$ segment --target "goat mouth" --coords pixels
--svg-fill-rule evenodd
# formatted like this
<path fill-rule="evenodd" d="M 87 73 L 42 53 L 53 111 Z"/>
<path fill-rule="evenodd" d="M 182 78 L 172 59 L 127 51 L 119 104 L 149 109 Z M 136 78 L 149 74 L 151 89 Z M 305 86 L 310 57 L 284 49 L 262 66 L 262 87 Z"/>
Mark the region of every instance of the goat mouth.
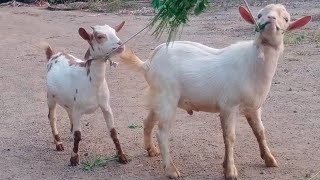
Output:
<path fill-rule="evenodd" d="M 125 47 L 121 46 L 119 47 L 114 51 L 117 53 L 122 53 L 124 49 L 124 48 Z"/>
<path fill-rule="evenodd" d="M 260 31 L 266 30 L 265 29 L 268 24 L 272 24 L 273 23 L 269 21 L 262 24 L 259 24 L 259 27 Z M 280 29 L 275 23 L 275 27 L 278 32 Z"/>

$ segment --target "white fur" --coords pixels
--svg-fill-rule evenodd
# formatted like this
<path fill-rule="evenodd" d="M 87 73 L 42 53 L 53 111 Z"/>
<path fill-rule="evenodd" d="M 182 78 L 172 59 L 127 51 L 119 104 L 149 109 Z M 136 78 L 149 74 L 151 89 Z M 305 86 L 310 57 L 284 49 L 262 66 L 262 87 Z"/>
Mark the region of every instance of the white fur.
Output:
<path fill-rule="evenodd" d="M 154 51 L 150 60 L 143 62 L 132 53 L 127 50 L 121 56 L 123 62 L 134 66 L 143 73 L 150 87 L 150 95 L 149 97 L 151 110 L 148 117 L 144 122 L 145 128 L 145 146 L 150 156 L 157 155 L 159 151 L 155 147 L 152 141 L 151 134 L 155 121 L 159 121 L 159 131 L 157 135 L 166 175 L 172 178 L 180 177 L 180 173 L 175 166 L 169 154 L 168 141 L 168 135 L 174 116 L 177 107 L 187 110 L 190 115 L 194 111 L 203 111 L 207 112 L 220 113 L 226 151 L 224 163 L 225 175 L 227 179 L 237 179 L 237 173 L 233 157 L 233 146 L 235 139 L 235 130 L 236 118 L 239 111 L 246 116 L 258 140 L 262 158 L 264 159 L 267 166 L 277 166 L 277 162 L 272 155 L 267 145 L 263 126 L 261 120 L 261 107 L 267 96 L 271 86 L 272 79 L 275 73 L 278 60 L 283 50 L 283 31 L 276 28 L 287 29 L 289 26 L 289 22 L 285 22 L 284 17 L 290 19 L 289 14 L 282 5 L 269 5 L 260 11 L 262 17 L 257 22 L 261 24 L 271 21 L 262 32 L 256 34 L 255 40 L 239 42 L 231 45 L 222 49 L 214 49 L 198 43 L 186 41 L 177 41 L 167 46 L 163 44 L 157 47 Z"/>
<path fill-rule="evenodd" d="M 93 33 L 88 33 L 82 28 L 79 29 L 79 33 L 84 39 L 88 41 L 90 45 L 89 49 L 90 57 L 94 59 L 86 62 L 71 55 L 59 52 L 52 55 L 52 50 L 49 45 L 45 47 L 48 59 L 47 70 L 47 83 L 49 115 L 50 124 L 52 129 L 53 136 L 55 137 L 58 133 L 56 126 L 56 116 L 55 114 L 56 104 L 58 104 L 66 110 L 69 116 L 71 126 L 71 130 L 76 136 L 75 132 L 79 131 L 81 137 L 81 126 L 80 119 L 83 114 L 89 114 L 94 112 L 97 108 L 101 108 L 109 131 L 114 130 L 114 125 L 113 114 L 110 105 L 110 94 L 105 77 L 106 67 L 106 60 L 102 58 L 113 50 L 121 45 L 120 40 L 117 36 L 115 31 L 116 30 L 107 25 L 102 26 L 93 26 Z M 61 142 L 55 140 L 58 150 L 63 150 Z M 123 48 L 119 48 L 114 54 L 120 53 Z M 79 162 L 71 161 L 71 165 L 75 165 Z M 78 153 L 72 151 L 73 157 Z M 102 38 L 98 40 L 98 36 L 102 36 Z M 120 154 L 122 150 L 117 149 Z M 119 30 L 120 30 L 124 23 L 122 25 Z"/>

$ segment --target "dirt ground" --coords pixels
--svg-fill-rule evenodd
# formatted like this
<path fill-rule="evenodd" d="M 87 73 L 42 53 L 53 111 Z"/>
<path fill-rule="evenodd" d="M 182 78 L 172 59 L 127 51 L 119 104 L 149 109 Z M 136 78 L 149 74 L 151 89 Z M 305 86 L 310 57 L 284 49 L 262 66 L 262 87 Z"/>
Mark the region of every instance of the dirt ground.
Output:
<path fill-rule="evenodd" d="M 65 147 L 65 152 L 56 152 L 47 116 L 46 93 L 46 59 L 43 50 L 38 47 L 39 42 L 45 40 L 54 48 L 83 58 L 87 45 L 76 32 L 80 26 L 90 29 L 90 25 L 104 24 L 115 25 L 125 19 L 126 24 L 119 37 L 125 40 L 145 26 L 151 17 L 145 16 L 102 14 L 79 11 L 58 12 L 45 10 L 38 7 L 1 7 L 0 12 L 0 150 L 0 179 L 135 179 L 165 179 L 160 157 L 149 158 L 143 147 L 143 128 L 131 129 L 127 127 L 134 123 L 141 125 L 147 113 L 144 101 L 144 90 L 146 83 L 141 75 L 133 72 L 122 65 L 107 71 L 106 75 L 112 97 L 111 102 L 121 143 L 126 153 L 132 157 L 132 161 L 125 165 L 113 161 L 104 167 L 96 168 L 92 171 L 84 171 L 81 166 L 75 167 L 68 167 L 72 144 L 72 138 L 66 112 L 62 108 L 58 108 L 58 128 Z M 306 179 L 320 170 L 320 122 L 319 118 L 320 106 L 319 85 L 320 69 L 320 45 L 306 40 L 296 44 L 286 45 L 285 53 L 279 63 L 270 93 L 264 105 L 263 120 L 267 133 L 269 145 L 279 164 L 279 168 L 266 168 L 259 154 L 258 145 L 252 131 L 244 118 L 240 116 L 237 126 L 237 138 L 235 148 L 235 159 L 240 179 L 256 180 L 269 179 L 293 180 Z M 170 147 L 173 158 L 182 175 L 182 179 L 223 179 L 222 163 L 224 154 L 224 147 L 218 114 L 196 112 L 191 116 L 179 109 L 171 133 Z M 214 47 L 223 47 L 240 40 L 253 38 L 253 28 L 240 19 L 236 6 L 226 11 L 220 10 L 203 14 L 192 18 L 190 24 L 185 27 L 181 39 L 195 41 Z M 115 149 L 106 127 L 101 110 L 82 117 L 82 125 L 83 139 L 80 143 L 81 162 L 91 161 L 99 157 L 111 156 L 115 154 Z M 166 40 L 164 39 L 156 40 L 148 32 L 140 35 L 129 43 L 142 59 L 147 59 L 152 49 Z M 303 15 L 319 13 L 320 5 L 319 1 L 310 1 L 302 3 L 292 2 L 287 9 L 297 18 Z M 299 32 L 311 32 L 319 29 L 320 21 L 316 20 Z M 260 7 L 252 7 L 256 13 Z M 320 179 L 320 175 L 313 179 Z"/>

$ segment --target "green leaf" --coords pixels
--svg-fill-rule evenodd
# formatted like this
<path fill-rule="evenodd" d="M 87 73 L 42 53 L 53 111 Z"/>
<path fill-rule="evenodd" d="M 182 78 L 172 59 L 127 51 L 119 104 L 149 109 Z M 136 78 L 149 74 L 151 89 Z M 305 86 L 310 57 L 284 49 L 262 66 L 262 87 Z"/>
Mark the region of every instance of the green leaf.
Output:
<path fill-rule="evenodd" d="M 193 12 L 197 15 L 203 12 L 209 6 L 208 0 L 152 0 L 152 6 L 159 11 L 152 20 L 151 25 L 154 29 L 152 35 L 155 35 L 158 39 L 166 30 L 168 33 L 168 37 L 167 42 L 173 41 L 180 28 L 189 21 L 189 15 Z"/>
<path fill-rule="evenodd" d="M 130 125 L 129 124 L 128 128 L 133 129 L 142 128 L 142 126 L 134 123 Z"/>

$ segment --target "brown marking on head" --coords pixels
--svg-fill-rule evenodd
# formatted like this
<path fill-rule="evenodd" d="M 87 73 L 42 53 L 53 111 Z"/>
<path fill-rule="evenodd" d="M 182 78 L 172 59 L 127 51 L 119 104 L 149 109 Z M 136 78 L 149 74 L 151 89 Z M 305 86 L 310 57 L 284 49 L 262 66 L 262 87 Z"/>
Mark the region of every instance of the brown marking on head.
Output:
<path fill-rule="evenodd" d="M 109 39 L 107 38 L 106 34 L 95 31 L 93 34 L 93 35 L 97 42 L 98 43 L 100 44 L 103 43 Z"/>
<path fill-rule="evenodd" d="M 75 131 L 74 134 L 74 144 L 73 151 L 74 153 L 78 153 L 79 143 L 81 140 L 81 132 L 79 131 Z"/>
<path fill-rule="evenodd" d="M 118 152 L 119 157 L 119 161 L 122 163 L 126 164 L 129 161 L 127 161 L 125 156 L 123 152 L 119 141 L 117 137 L 117 133 L 115 129 L 113 127 L 110 132 L 110 135 L 113 141 Z"/>

